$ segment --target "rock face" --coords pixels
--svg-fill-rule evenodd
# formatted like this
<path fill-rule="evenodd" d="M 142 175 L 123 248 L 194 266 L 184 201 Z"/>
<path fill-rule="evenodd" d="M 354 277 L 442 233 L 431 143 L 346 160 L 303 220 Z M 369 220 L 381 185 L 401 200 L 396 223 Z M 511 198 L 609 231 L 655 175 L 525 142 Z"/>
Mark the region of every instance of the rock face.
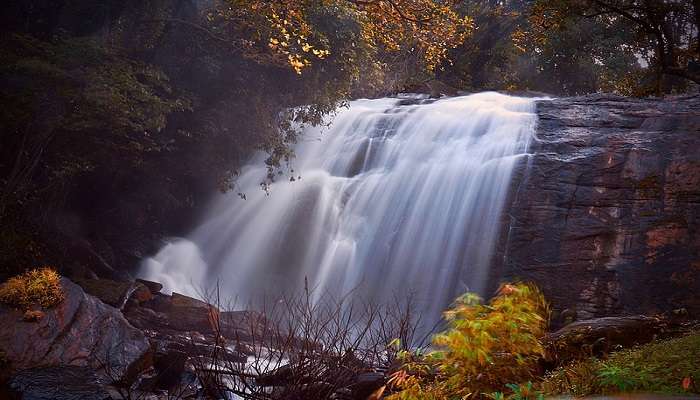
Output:
<path fill-rule="evenodd" d="M 61 282 L 65 295 L 65 300 L 55 307 L 44 311 L 44 316 L 36 322 L 25 322 L 21 311 L 0 306 L 0 326 L 11 327 L 13 329 L 0 329 L 0 349 L 4 351 L 13 369 L 20 370 L 30 368 L 67 366 L 88 367 L 100 374 L 116 380 L 126 377 L 129 371 L 129 367 L 136 364 L 150 348 L 150 344 L 143 333 L 129 324 L 120 311 L 87 294 L 78 286 L 64 277 Z"/>
<path fill-rule="evenodd" d="M 609 95 L 591 95 L 538 102 L 539 126 L 531 150 L 533 154 L 514 184 L 512 205 L 506 217 L 508 221 L 497 259 L 504 262 L 499 274 L 510 279 L 517 277 L 537 282 L 554 305 L 554 326 L 563 322 L 561 311 L 567 309 L 581 319 L 603 316 L 631 314 L 649 314 L 685 307 L 693 317 L 700 313 L 700 233 L 700 96 L 660 100 L 631 99 Z"/>

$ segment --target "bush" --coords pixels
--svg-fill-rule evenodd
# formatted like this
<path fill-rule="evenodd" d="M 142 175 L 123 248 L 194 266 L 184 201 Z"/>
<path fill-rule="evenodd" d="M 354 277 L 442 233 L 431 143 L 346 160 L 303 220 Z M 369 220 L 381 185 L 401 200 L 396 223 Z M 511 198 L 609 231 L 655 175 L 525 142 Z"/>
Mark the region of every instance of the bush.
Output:
<path fill-rule="evenodd" d="M 393 400 L 446 399 L 489 396 L 513 382 L 524 382 L 536 377 L 538 360 L 543 356 L 543 347 L 540 341 L 546 330 L 548 308 L 540 291 L 533 285 L 520 283 L 503 285 L 489 305 L 483 305 L 480 298 L 473 294 L 467 294 L 457 299 L 454 307 L 445 313 L 449 326 L 447 330 L 435 336 L 433 342 L 437 349 L 424 357 L 414 354 L 405 354 L 406 365 L 392 376 L 390 382 L 399 392 L 388 397 Z"/>
<path fill-rule="evenodd" d="M 38 304 L 45 308 L 53 307 L 62 301 L 64 297 L 60 282 L 60 275 L 53 269 L 49 267 L 45 267 L 40 269 L 35 269 L 18 276 L 12 277 L 0 287 L 0 302 L 22 309 L 27 310 L 33 305 Z"/>

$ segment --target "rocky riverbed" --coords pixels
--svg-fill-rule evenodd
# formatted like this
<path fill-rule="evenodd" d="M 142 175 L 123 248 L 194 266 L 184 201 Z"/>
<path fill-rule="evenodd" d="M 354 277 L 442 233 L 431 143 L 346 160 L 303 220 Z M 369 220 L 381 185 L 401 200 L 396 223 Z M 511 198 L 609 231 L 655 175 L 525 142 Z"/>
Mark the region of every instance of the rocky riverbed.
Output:
<path fill-rule="evenodd" d="M 222 311 L 210 303 L 175 293 L 169 295 L 163 294 L 159 283 L 140 280 L 126 283 L 102 279 L 82 280 L 75 283 L 64 277 L 61 282 L 66 299 L 52 309 L 41 309 L 42 317 L 37 320 L 27 320 L 21 311 L 0 305 L 0 324 L 13 329 L 0 329 L 0 349 L 3 353 L 4 396 L 27 400 L 93 399 L 97 400 L 135 398 L 170 399 L 177 392 L 179 398 L 209 398 L 200 380 L 209 379 L 202 372 L 211 372 L 212 362 L 245 363 L 252 357 L 260 356 L 254 348 L 264 334 L 264 316 L 250 311 Z M 682 313 L 668 315 L 615 317 L 575 321 L 544 339 L 548 352 L 545 362 L 552 368 L 569 361 L 649 342 L 656 339 L 678 335 L 697 328 L 697 324 Z M 356 367 L 346 390 L 339 391 L 339 398 L 364 400 L 371 391 L 386 382 L 388 372 Z M 282 367 L 256 377 L 256 383 L 272 387 L 285 385 L 286 368 Z"/>

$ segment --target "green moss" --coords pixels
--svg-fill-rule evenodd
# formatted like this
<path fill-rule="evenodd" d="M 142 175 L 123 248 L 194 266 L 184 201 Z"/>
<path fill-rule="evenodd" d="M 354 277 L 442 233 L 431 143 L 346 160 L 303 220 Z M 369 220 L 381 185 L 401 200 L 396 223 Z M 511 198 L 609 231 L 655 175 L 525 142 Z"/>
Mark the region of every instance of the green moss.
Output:
<path fill-rule="evenodd" d="M 578 396 L 624 392 L 639 392 L 677 394 L 700 393 L 700 362 L 700 332 L 685 337 L 655 342 L 640 347 L 611 354 L 606 360 L 592 359 L 577 362 L 549 373 L 540 385 L 543 391 L 549 395 L 571 395 Z M 684 378 L 690 378 L 690 386 L 686 389 L 682 388 Z"/>

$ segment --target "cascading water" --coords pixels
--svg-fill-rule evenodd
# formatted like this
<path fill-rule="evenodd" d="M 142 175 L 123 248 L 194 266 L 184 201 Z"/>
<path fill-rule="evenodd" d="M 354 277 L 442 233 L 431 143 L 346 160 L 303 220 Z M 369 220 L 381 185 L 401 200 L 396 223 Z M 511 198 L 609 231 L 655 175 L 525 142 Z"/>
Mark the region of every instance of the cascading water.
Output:
<path fill-rule="evenodd" d="M 393 98 L 355 101 L 336 115 L 328 129 L 309 128 L 297 147 L 294 165 L 302 179 L 273 183 L 269 197 L 259 187 L 267 172 L 261 157 L 244 168 L 238 182 L 247 199 L 231 194 L 218 196 L 204 223 L 185 240 L 174 241 L 144 263 L 141 276 L 164 283 L 166 290 L 197 294 L 193 287 L 210 285 L 218 279 L 222 293 L 246 302 L 264 294 L 273 295 L 302 288 L 306 277 L 317 294 L 326 291 L 339 295 L 355 289 L 354 295 L 379 302 L 412 292 L 422 314 L 434 321 L 455 296 L 467 290 L 478 291 L 484 288 L 514 167 L 527 150 L 535 127 L 534 101 L 490 92 L 429 102 Z"/>

